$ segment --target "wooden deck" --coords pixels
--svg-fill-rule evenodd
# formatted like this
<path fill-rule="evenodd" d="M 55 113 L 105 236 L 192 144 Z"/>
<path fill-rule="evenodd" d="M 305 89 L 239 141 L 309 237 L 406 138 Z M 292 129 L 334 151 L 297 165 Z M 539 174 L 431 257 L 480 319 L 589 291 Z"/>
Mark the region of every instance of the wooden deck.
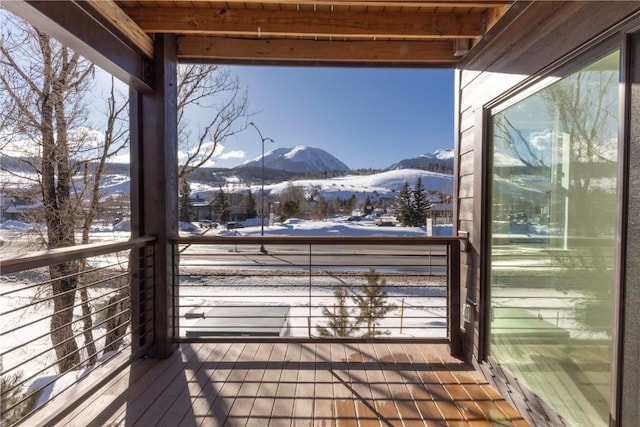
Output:
<path fill-rule="evenodd" d="M 472 368 L 449 355 L 447 346 L 414 344 L 243 343 L 226 344 L 182 344 L 180 351 L 167 360 L 142 360 L 124 371 L 94 395 L 88 398 L 56 425 L 73 426 L 100 426 L 111 425 L 134 426 L 333 426 L 529 426 L 527 422 Z"/>

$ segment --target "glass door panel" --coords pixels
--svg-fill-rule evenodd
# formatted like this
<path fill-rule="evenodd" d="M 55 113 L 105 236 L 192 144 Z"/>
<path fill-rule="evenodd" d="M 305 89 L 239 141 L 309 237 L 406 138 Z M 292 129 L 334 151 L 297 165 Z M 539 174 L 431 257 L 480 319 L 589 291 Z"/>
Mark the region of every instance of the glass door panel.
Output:
<path fill-rule="evenodd" d="M 616 255 L 618 151 L 618 92 L 620 55 L 617 50 L 492 115 L 492 150 L 490 228 L 490 355 L 508 372 L 524 384 L 572 425 L 608 425 L 611 382 L 612 337 Z"/>

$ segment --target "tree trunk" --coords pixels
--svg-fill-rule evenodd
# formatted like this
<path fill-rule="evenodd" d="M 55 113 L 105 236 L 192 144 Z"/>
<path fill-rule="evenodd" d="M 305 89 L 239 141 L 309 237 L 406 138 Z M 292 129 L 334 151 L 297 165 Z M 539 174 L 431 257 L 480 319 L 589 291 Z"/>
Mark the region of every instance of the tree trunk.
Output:
<path fill-rule="evenodd" d="M 71 175 L 67 139 L 67 128 L 64 110 L 64 87 L 57 81 L 52 65 L 52 55 L 49 37 L 38 32 L 44 59 L 44 79 L 42 94 L 41 126 L 42 142 L 42 188 L 49 249 L 71 246 L 75 245 L 74 214 L 74 207 L 71 201 Z M 52 284 L 54 311 L 51 317 L 51 340 L 57 356 L 59 373 L 63 373 L 79 365 L 80 357 L 72 326 L 77 281 L 78 265 L 74 262 L 69 262 L 49 267 Z"/>
<path fill-rule="evenodd" d="M 120 291 L 109 299 L 106 315 L 107 321 L 107 334 L 105 340 L 105 344 L 103 352 L 105 355 L 109 352 L 119 350 L 123 345 L 123 339 L 129 326 L 130 314 L 130 287 L 127 279 L 127 286 L 122 287 Z"/>
<path fill-rule="evenodd" d="M 88 301 L 89 299 L 88 291 L 86 285 L 86 274 L 79 274 L 78 286 L 81 302 L 82 315 L 83 319 L 83 335 L 85 343 L 85 349 L 87 353 L 87 366 L 94 366 L 97 359 L 97 351 L 93 335 L 93 320 L 92 315 L 93 315 L 91 306 Z M 79 270 L 80 272 L 84 272 L 86 268 L 86 260 L 81 260 Z"/>
<path fill-rule="evenodd" d="M 78 367 L 80 363 L 80 357 L 73 330 L 73 317 L 74 305 L 77 282 L 77 276 L 72 275 L 77 272 L 77 267 L 74 262 L 69 262 L 49 267 L 51 279 L 61 278 L 52 282 L 54 312 L 51 317 L 50 330 L 51 341 L 57 357 L 58 372 L 63 373 Z"/>

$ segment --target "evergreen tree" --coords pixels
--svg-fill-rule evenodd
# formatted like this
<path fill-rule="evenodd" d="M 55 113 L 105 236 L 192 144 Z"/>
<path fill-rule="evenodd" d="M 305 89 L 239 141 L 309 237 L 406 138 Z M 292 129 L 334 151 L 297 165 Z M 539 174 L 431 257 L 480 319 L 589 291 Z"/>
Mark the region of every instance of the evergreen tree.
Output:
<path fill-rule="evenodd" d="M 349 199 L 345 201 L 345 213 L 350 215 L 356 207 L 357 205 L 357 198 L 354 194 Z"/>
<path fill-rule="evenodd" d="M 286 219 L 298 217 L 300 212 L 300 208 L 298 202 L 294 200 L 287 200 L 282 204 L 280 206 L 280 221 L 285 221 Z"/>
<path fill-rule="evenodd" d="M 398 213 L 398 219 L 401 225 L 405 226 L 416 227 L 424 226 L 425 224 L 428 211 L 432 206 L 427 193 L 422 183 L 421 177 L 418 177 L 413 188 L 410 188 L 408 182 L 405 181 L 396 200 L 396 205 Z"/>
<path fill-rule="evenodd" d="M 412 224 L 413 213 L 412 212 L 412 195 L 411 190 L 407 181 L 403 185 L 397 198 L 397 202 L 398 220 L 402 226 L 411 226 Z"/>
<path fill-rule="evenodd" d="M 384 318 L 386 314 L 395 309 L 395 305 L 387 302 L 386 279 L 382 278 L 372 267 L 365 275 L 368 284 L 361 286 L 358 293 L 352 298 L 357 305 L 359 313 L 356 318 L 360 322 L 366 324 L 366 331 L 365 336 L 373 336 L 385 334 L 389 334 L 389 331 L 382 332 L 377 329 L 380 320 Z"/>
<path fill-rule="evenodd" d="M 369 196 L 367 196 L 363 206 L 363 211 L 364 215 L 371 215 L 373 212 L 373 207 Z"/>
<path fill-rule="evenodd" d="M 254 198 L 252 192 L 249 190 L 247 194 L 245 202 L 246 210 L 246 217 L 249 218 L 255 218 L 258 216 L 257 211 L 256 203 Z M 264 212 L 263 215 L 264 217 Z"/>
<path fill-rule="evenodd" d="M 228 222 L 230 217 L 230 206 L 228 198 L 221 186 L 219 191 L 215 197 L 214 206 L 217 216 L 219 222 L 222 223 Z"/>
<path fill-rule="evenodd" d="M 180 187 L 179 196 L 179 220 L 185 222 L 190 222 L 194 220 L 195 216 L 195 210 L 192 203 L 190 199 L 190 185 L 186 180 L 182 180 Z"/>
<path fill-rule="evenodd" d="M 22 371 L 5 375 L 0 378 L 0 390 L 2 393 L 2 397 L 0 400 L 0 426 L 4 426 L 17 425 L 21 419 L 35 408 L 40 396 L 40 392 L 33 392 L 28 390 L 23 392 L 24 381 Z"/>
<path fill-rule="evenodd" d="M 419 176 L 414 187 L 412 195 L 412 226 L 424 226 L 426 221 L 427 213 L 431 206 L 428 196 L 422 182 L 422 178 Z"/>
<path fill-rule="evenodd" d="M 349 337 L 359 330 L 359 320 L 352 317 L 355 310 L 350 308 L 347 304 L 347 298 L 350 292 L 346 287 L 339 287 L 334 292 L 336 303 L 331 311 L 328 307 L 323 307 L 322 314 L 329 319 L 327 327 L 320 326 L 316 326 L 316 329 L 321 336 L 326 337 Z"/>

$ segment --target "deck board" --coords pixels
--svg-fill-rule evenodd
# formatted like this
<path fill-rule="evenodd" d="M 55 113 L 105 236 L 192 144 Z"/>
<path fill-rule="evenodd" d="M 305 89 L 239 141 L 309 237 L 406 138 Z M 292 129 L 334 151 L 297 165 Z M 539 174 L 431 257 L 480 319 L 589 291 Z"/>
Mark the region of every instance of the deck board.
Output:
<path fill-rule="evenodd" d="M 315 395 L 313 416 L 314 426 L 331 427 L 336 427 L 335 408 L 333 404 L 333 384 L 334 378 L 328 367 L 331 359 L 330 345 L 317 344 L 315 348 L 315 355 L 316 365 L 320 369 L 315 369 L 314 376 Z"/>
<path fill-rule="evenodd" d="M 421 344 L 345 343 L 261 343 L 182 344 L 181 350 L 166 360 L 145 360 L 132 365 L 73 410 L 57 425 L 188 426 L 364 427 L 415 426 L 528 426 L 521 415 L 474 369 L 449 355 L 446 346 Z"/>

